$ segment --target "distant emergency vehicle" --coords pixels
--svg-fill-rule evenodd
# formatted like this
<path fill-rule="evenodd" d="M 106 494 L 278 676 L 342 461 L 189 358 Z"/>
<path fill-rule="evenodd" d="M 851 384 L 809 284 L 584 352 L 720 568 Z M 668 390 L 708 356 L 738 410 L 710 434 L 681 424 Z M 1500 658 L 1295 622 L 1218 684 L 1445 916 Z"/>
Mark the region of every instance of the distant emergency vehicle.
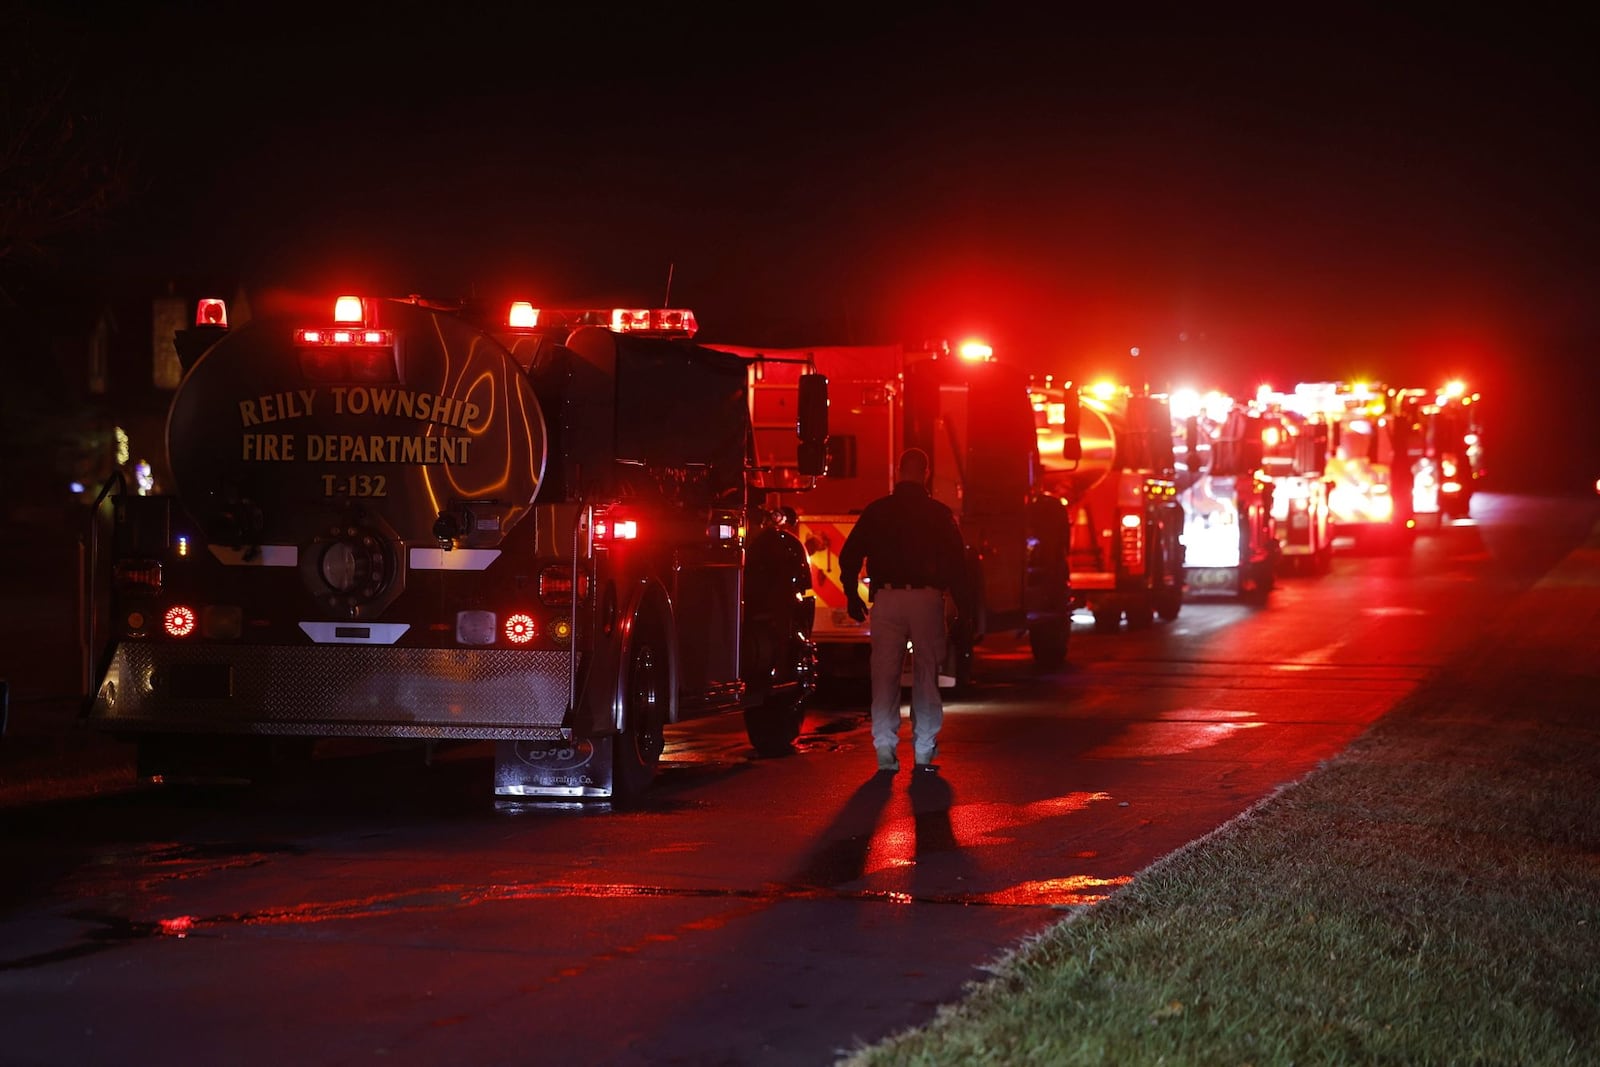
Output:
<path fill-rule="evenodd" d="M 1184 390 L 1171 395 L 1172 426 L 1177 462 L 1178 499 L 1183 511 L 1184 575 L 1189 596 L 1219 594 L 1261 600 L 1273 590 L 1281 553 L 1275 522 L 1275 482 L 1264 473 L 1266 429 L 1261 416 L 1225 393 Z"/>
<path fill-rule="evenodd" d="M 1084 388 L 1046 375 L 1033 378 L 1030 389 L 1045 492 L 1063 503 L 1069 514 L 1069 562 L 1074 601 L 1092 613 L 1096 632 L 1116 632 L 1125 617 L 1130 630 L 1148 628 L 1157 616 L 1170 621 L 1179 615 L 1184 595 L 1183 511 L 1179 501 L 1168 398 L 1108 382 L 1098 382 Z"/>

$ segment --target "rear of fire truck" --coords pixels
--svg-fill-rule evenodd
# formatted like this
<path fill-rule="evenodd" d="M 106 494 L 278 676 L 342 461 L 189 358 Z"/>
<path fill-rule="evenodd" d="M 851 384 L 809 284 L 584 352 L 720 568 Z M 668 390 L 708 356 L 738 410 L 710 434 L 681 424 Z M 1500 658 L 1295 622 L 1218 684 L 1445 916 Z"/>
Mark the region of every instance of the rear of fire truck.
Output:
<path fill-rule="evenodd" d="M 1347 538 L 1370 551 L 1397 551 L 1410 548 L 1415 528 L 1411 464 L 1408 458 L 1415 420 L 1396 399 L 1396 391 L 1366 383 L 1320 382 L 1298 384 L 1287 400 L 1306 416 L 1320 415 L 1329 421 L 1330 451 L 1327 468 L 1330 514 L 1335 537 Z"/>
<path fill-rule="evenodd" d="M 1478 417 L 1481 410 L 1480 394 L 1468 390 L 1464 382 L 1454 380 L 1437 389 L 1403 389 L 1394 391 L 1397 400 L 1411 416 L 1412 424 L 1409 438 L 1414 510 L 1418 519 L 1434 522 L 1470 517 L 1470 503 L 1478 481 L 1483 475 L 1482 428 Z"/>
<path fill-rule="evenodd" d="M 1202 394 L 1184 389 L 1171 397 L 1172 426 L 1177 462 L 1178 498 L 1184 514 L 1183 535 L 1186 589 L 1191 596 L 1224 595 L 1264 600 L 1274 587 L 1281 552 L 1274 519 L 1274 486 L 1263 470 L 1265 437 L 1263 419 L 1227 394 L 1214 391 Z"/>
<path fill-rule="evenodd" d="M 1170 621 L 1179 615 L 1185 589 L 1181 507 L 1177 500 L 1170 414 L 1166 398 L 1105 381 L 1080 389 L 1072 383 L 1040 375 L 1030 385 L 1044 487 L 1068 508 L 1070 577 L 1075 603 L 1091 611 L 1097 633 L 1117 632 L 1125 616 L 1129 629 L 1147 629 L 1157 616 Z"/>
<path fill-rule="evenodd" d="M 995 360 L 984 345 L 953 352 L 941 345 L 920 350 L 886 345 L 825 347 L 760 353 L 810 360 L 828 380 L 831 400 L 826 473 L 800 495 L 773 494 L 772 500 L 795 511 L 799 534 L 809 556 L 818 603 L 815 633 L 823 673 L 834 678 L 866 675 L 871 626 L 848 618 L 838 556 L 863 507 L 893 489 L 897 457 L 907 447 L 923 448 L 931 460 L 931 492 L 954 510 L 967 546 L 968 589 L 946 601 L 953 641 L 941 672 L 941 686 L 964 686 L 970 681 L 975 647 L 987 633 L 1015 630 L 1027 634 L 1036 665 L 1058 666 L 1067 654 L 1071 598 L 1065 551 L 1065 513 L 1058 502 L 1039 491 L 1037 449 L 1029 429 L 1026 377 L 1019 369 Z M 759 439 L 762 425 L 783 424 L 785 390 L 793 388 L 778 369 L 753 389 Z M 866 601 L 871 593 L 864 575 L 857 590 Z M 733 352 L 754 356 L 758 349 L 730 348 Z"/>
<path fill-rule="evenodd" d="M 1329 424 L 1323 414 L 1298 410 L 1283 394 L 1263 385 L 1252 400 L 1251 409 L 1262 421 L 1263 458 L 1261 472 L 1272 482 L 1271 513 L 1280 547 L 1282 570 L 1322 575 L 1331 567 L 1333 534 L 1328 499 L 1330 490 L 1326 475 L 1330 454 Z"/>
<path fill-rule="evenodd" d="M 92 568 L 107 577 L 89 610 L 95 685 L 85 711 L 92 725 L 137 742 L 141 774 L 166 780 L 256 778 L 270 756 L 338 736 L 496 743 L 495 792 L 503 797 L 635 797 L 652 781 L 670 723 L 714 711 L 743 710 L 752 744 L 766 754 L 789 749 L 814 680 L 808 573 L 798 540 L 773 526 L 751 527 L 746 477 L 750 453 L 746 362 L 692 343 L 692 313 L 643 309 L 561 312 L 349 297 L 337 301 L 282 299 L 254 320 L 228 330 L 218 301 L 201 302 L 196 327 L 179 338 L 185 371 L 169 410 L 167 440 L 173 495 L 139 495 L 108 483 L 109 533 L 95 527 Z M 697 412 L 694 421 L 661 418 L 677 406 Z M 825 390 L 807 405 L 825 420 Z"/>

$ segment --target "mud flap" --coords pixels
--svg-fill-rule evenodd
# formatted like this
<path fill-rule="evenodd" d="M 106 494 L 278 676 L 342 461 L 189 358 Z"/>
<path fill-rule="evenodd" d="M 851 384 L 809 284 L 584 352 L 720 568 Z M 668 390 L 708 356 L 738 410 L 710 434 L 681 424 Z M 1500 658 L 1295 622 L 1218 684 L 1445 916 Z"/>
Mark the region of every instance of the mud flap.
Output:
<path fill-rule="evenodd" d="M 495 778 L 494 793 L 500 799 L 528 799 L 609 800 L 613 795 L 613 736 L 569 740 L 534 740 L 500 741 L 496 743 Z"/>

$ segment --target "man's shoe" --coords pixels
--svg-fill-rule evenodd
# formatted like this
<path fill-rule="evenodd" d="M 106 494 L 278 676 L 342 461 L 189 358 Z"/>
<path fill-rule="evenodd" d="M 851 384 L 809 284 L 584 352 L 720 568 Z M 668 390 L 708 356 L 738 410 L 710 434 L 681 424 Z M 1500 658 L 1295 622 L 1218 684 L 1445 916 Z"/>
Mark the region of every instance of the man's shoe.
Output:
<path fill-rule="evenodd" d="M 934 761 L 937 751 L 937 745 L 927 750 L 919 750 L 916 754 L 915 761 L 917 770 L 932 772 L 937 772 L 938 766 Z"/>
<path fill-rule="evenodd" d="M 877 766 L 880 771 L 897 772 L 899 768 L 899 762 L 894 749 L 889 747 L 880 747 L 876 749 L 877 755 Z"/>

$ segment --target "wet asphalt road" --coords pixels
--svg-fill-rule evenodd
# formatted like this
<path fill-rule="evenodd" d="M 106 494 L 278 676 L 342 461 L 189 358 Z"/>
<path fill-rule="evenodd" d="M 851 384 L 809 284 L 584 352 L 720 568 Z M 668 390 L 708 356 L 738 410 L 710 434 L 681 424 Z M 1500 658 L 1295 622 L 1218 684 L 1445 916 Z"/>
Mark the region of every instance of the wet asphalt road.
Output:
<path fill-rule="evenodd" d="M 755 758 L 735 717 L 688 725 L 673 736 L 656 790 L 634 811 L 498 808 L 488 795 L 489 755 L 470 746 L 434 756 L 344 745 L 295 782 L 253 792 L 130 790 L 126 755 L 112 745 L 55 737 L 56 703 L 14 688 L 13 733 L 2 752 L 5 886 L 0 901 L 0 1022 L 10 1063 L 116 1063 L 164 1058 L 231 1063 L 830 1063 L 840 1051 L 925 1021 L 1021 939 L 1108 895 L 1158 858 L 1202 836 L 1317 765 L 1471 651 L 1482 625 L 1580 542 L 1596 518 L 1594 501 L 1542 501 L 1485 497 L 1478 522 L 1428 534 L 1403 556 L 1339 555 L 1331 575 L 1284 580 L 1265 609 L 1227 601 L 1187 603 L 1178 619 L 1145 632 L 1098 636 L 1079 625 L 1066 668 L 1041 678 L 1010 637 L 986 642 L 976 688 L 949 704 L 939 775 L 876 775 L 858 687 L 834 688 L 810 714 L 796 754 L 776 761 Z M 48 764 L 60 799 L 20 805 L 17 780 Z"/>

